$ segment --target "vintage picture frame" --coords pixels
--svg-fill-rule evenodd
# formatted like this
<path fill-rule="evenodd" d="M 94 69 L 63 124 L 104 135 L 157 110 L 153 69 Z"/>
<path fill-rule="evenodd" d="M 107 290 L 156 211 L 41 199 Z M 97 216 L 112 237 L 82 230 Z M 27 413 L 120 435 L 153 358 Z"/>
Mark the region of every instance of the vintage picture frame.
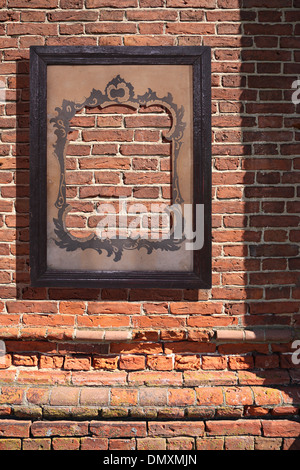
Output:
<path fill-rule="evenodd" d="M 207 289 L 211 287 L 211 93 L 210 48 L 206 46 L 192 47 L 131 47 L 31 46 L 30 51 L 30 272 L 32 286 L 138 288 L 174 288 Z M 120 220 L 124 205 L 147 207 L 139 226 L 130 212 L 131 229 L 104 230 L 99 208 L 111 204 L 112 211 L 105 221 Z M 159 221 L 152 232 L 147 223 L 152 206 L 158 207 L 157 202 L 161 203 L 168 225 L 162 229 L 161 214 L 155 218 Z M 102 113 L 114 113 L 110 122 L 118 122 L 118 129 L 110 132 L 102 127 L 105 118 Z M 67 223 L 69 215 L 76 217 L 76 209 L 83 226 L 80 230 L 71 230 Z M 88 211 L 87 206 L 96 211 L 92 221 L 100 220 L 97 226 L 91 223 L 92 217 L 80 217 L 80 210 Z M 98 127 L 82 128 L 80 122 L 90 123 L 95 116 Z M 133 123 L 145 123 L 137 132 Z M 170 127 L 159 130 L 159 122 Z M 118 181 L 114 187 L 108 185 L 113 179 Z M 67 156 L 71 144 L 73 158 Z M 78 158 L 79 149 L 86 153 Z M 97 145 L 100 134 L 102 144 Z M 114 124 L 108 124 L 110 131 Z M 143 142 L 146 135 L 149 141 Z M 111 216 L 117 206 L 117 212 Z"/>

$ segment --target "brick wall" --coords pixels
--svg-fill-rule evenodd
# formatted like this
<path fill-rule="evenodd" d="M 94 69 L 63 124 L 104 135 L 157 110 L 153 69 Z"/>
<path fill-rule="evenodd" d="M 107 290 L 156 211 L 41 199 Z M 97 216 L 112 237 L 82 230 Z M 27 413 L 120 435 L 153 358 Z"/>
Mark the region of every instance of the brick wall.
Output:
<path fill-rule="evenodd" d="M 158 215 L 171 203 L 171 145 L 164 137 L 171 125 L 171 117 L 162 106 L 143 106 L 136 110 L 131 107 L 114 105 L 105 107 L 85 108 L 69 122 L 73 130 L 69 135 L 66 162 L 66 200 L 73 208 L 66 218 L 66 226 L 74 236 L 81 237 L 96 233 L 97 228 L 102 231 L 102 236 L 109 236 L 113 232 L 105 224 L 110 220 L 116 235 L 135 236 L 139 234 L 157 239 L 162 237 L 169 227 L 164 217 Z M 119 197 L 127 197 L 127 221 L 116 215 L 119 211 Z"/>
<path fill-rule="evenodd" d="M 0 0 L 0 77 L 6 88 L 5 101 L 0 102 L 0 178 L 1 186 L 0 209 L 0 338 L 5 341 L 6 355 L 0 366 L 0 449 L 226 449 L 299 449 L 299 366 L 292 361 L 293 341 L 299 338 L 299 191 L 299 108 L 292 101 L 292 85 L 299 72 L 299 0 L 85 0 Z M 29 165 L 29 45 L 210 45 L 212 50 L 213 254 L 213 286 L 211 290 L 121 289 L 89 289 L 31 288 L 29 280 L 29 231 L 28 227 Z"/>

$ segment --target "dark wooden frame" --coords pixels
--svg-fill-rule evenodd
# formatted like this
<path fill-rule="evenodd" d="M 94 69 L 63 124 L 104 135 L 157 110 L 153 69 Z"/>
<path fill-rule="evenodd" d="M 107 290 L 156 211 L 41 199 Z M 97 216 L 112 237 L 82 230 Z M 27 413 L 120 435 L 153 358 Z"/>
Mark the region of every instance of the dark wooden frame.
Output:
<path fill-rule="evenodd" d="M 41 286 L 76 287 L 93 288 L 97 287 L 124 288 L 174 288 L 207 289 L 211 287 L 211 93 L 210 48 L 206 46 L 198 47 L 105 47 L 31 46 L 30 51 L 30 265 L 31 285 L 36 287 Z M 53 270 L 47 269 L 47 217 L 46 213 L 47 197 L 47 65 L 104 65 L 106 64 L 131 65 L 192 65 L 193 71 L 193 205 L 204 204 L 204 244 L 202 248 L 193 252 L 193 272 L 104 271 L 95 271 Z"/>

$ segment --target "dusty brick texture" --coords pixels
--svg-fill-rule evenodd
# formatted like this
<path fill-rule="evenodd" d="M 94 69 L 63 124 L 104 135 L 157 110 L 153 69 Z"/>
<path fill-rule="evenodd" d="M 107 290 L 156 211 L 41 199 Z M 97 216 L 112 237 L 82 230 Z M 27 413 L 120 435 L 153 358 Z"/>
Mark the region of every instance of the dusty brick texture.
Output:
<path fill-rule="evenodd" d="M 293 85 L 299 74 L 300 0 L 15 0 L 0 0 L 0 77 L 6 98 L 0 100 L 0 337 L 5 343 L 7 353 L 0 363 L 0 450 L 90 450 L 154 450 L 299 450 L 299 365 L 293 359 L 295 341 L 299 339 L 300 305 L 299 270 L 299 184 L 300 179 L 299 106 L 292 101 Z M 212 160 L 213 282 L 210 290 L 174 289 L 95 289 L 31 288 L 29 275 L 29 50 L 30 45 L 158 46 L 206 45 L 211 47 L 212 65 Z M 164 139 L 164 131 L 170 124 L 168 116 L 157 108 L 134 114 L 131 110 L 87 110 L 75 116 L 68 151 L 68 196 L 78 206 L 69 214 L 68 225 L 71 230 L 83 231 L 96 228 L 94 187 L 99 198 L 118 186 L 122 175 L 125 189 L 138 192 L 140 199 L 167 201 L 170 194 L 169 148 Z M 157 155 L 145 155 L 142 148 L 144 144 L 162 147 Z M 119 161 L 110 159 L 117 147 L 120 151 Z M 136 146 L 138 159 L 130 157 L 131 146 Z"/>

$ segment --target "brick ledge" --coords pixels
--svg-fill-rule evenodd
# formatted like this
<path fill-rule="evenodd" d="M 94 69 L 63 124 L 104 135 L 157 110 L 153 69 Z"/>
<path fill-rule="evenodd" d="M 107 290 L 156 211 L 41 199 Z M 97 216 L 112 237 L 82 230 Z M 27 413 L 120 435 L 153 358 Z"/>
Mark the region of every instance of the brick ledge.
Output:
<path fill-rule="evenodd" d="M 215 337 L 217 341 L 242 342 L 267 342 L 272 341 L 289 342 L 297 337 L 297 333 L 294 329 L 290 328 L 284 328 L 286 329 L 278 328 L 259 328 L 255 329 L 220 329 L 215 332 Z"/>
<path fill-rule="evenodd" d="M 264 343 L 276 341 L 277 342 L 289 342 L 300 337 L 300 329 L 288 328 L 261 328 L 261 327 L 250 329 L 246 328 L 216 329 L 216 330 L 204 328 L 195 329 L 195 328 L 176 330 L 170 330 L 167 336 L 165 335 L 159 339 L 160 330 L 156 330 L 157 338 L 150 340 L 147 336 L 147 330 L 139 330 L 138 335 L 136 329 L 108 329 L 68 328 L 56 327 L 57 328 L 48 327 L 44 328 L 36 327 L 25 328 L 5 327 L 0 329 L 0 339 L 7 340 L 36 340 L 65 341 L 93 343 L 134 341 L 167 342 L 174 341 L 178 342 L 183 341 L 204 343 L 221 342 L 259 342 Z M 182 334 L 177 336 L 178 331 Z"/>

